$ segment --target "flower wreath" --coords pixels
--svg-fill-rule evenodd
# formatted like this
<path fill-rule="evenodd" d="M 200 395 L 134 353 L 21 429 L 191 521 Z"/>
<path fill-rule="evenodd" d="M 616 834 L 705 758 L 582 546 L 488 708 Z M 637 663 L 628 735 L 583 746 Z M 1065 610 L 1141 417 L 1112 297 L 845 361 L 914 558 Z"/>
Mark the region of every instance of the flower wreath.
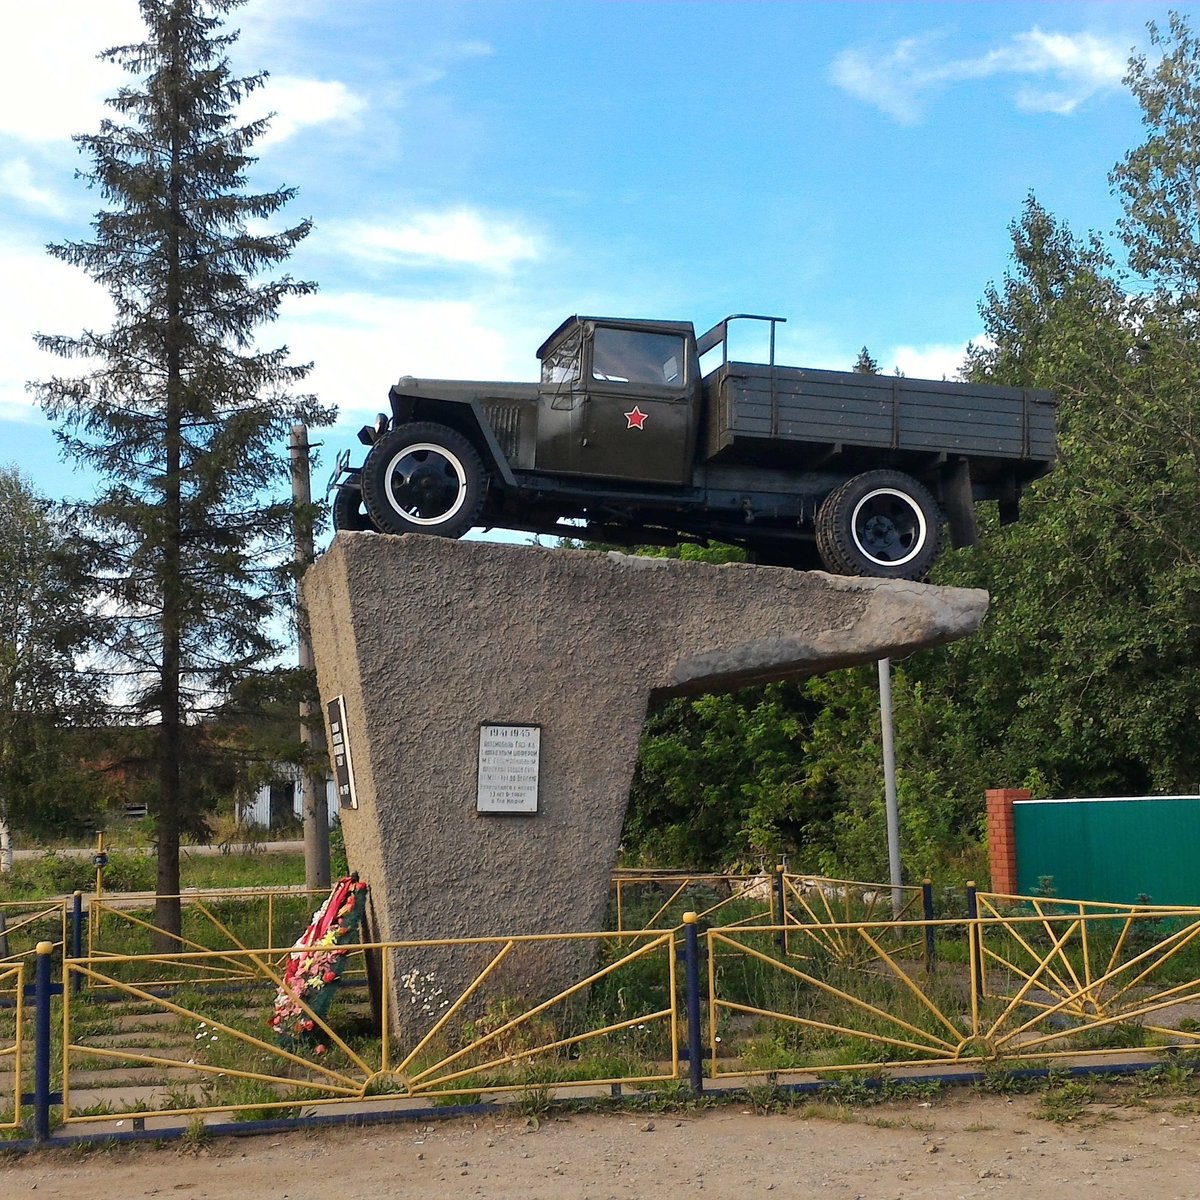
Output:
<path fill-rule="evenodd" d="M 277 990 L 269 1023 L 279 1041 L 286 1047 L 317 1040 L 318 1032 L 313 1016 L 323 1019 L 327 1014 L 345 965 L 347 950 L 341 947 L 351 939 L 361 922 L 367 899 L 367 885 L 354 873 L 337 881 L 329 897 L 313 915 L 310 923 L 288 956 L 282 984 Z M 326 1047 L 318 1042 L 314 1048 L 316 1053 L 323 1053 Z"/>

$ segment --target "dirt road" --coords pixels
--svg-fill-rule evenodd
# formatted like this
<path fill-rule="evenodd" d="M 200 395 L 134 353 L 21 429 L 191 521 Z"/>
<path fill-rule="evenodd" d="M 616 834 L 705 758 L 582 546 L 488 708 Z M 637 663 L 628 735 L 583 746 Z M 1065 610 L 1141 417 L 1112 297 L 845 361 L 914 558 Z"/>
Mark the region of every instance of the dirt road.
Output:
<path fill-rule="evenodd" d="M 694 1114 L 587 1114 L 527 1121 L 515 1115 L 479 1120 L 222 1140 L 197 1148 L 176 1144 L 78 1152 L 63 1150 L 0 1162 L 0 1197 L 9 1200 L 34 1193 L 59 1200 L 169 1196 L 193 1200 L 387 1200 L 484 1197 L 500 1200 L 624 1200 L 691 1195 L 749 1199 L 818 1196 L 825 1200 L 953 1200 L 989 1197 L 1051 1197 L 1058 1200 L 1191 1200 L 1200 1195 L 1200 1143 L 1195 1101 L 1160 1101 L 1148 1109 L 1096 1103 L 1070 1123 L 1057 1125 L 1039 1117 L 1037 1097 L 984 1096 L 956 1090 L 925 1105 L 910 1100 L 861 1110 L 811 1105 L 784 1114 L 756 1115 L 744 1106 L 723 1107 Z"/>

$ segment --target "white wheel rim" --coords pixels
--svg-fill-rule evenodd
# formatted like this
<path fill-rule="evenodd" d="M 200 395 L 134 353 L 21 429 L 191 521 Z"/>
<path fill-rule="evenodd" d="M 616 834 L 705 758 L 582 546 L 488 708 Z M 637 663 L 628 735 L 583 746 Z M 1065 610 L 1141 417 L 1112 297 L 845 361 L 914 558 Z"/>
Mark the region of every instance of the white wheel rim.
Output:
<path fill-rule="evenodd" d="M 850 533 L 857 550 L 872 563 L 882 567 L 897 567 L 905 565 L 918 556 L 926 545 L 928 534 L 928 525 L 920 505 L 908 494 L 898 489 L 885 487 L 872 490 L 859 500 L 852 512 L 850 522 Z M 866 545 L 860 536 L 859 523 L 864 507 L 882 499 L 897 501 L 915 520 L 915 536 L 906 553 L 897 557 L 882 557 Z"/>
<path fill-rule="evenodd" d="M 385 495 L 390 506 L 407 522 L 417 526 L 432 527 L 442 525 L 453 519 L 467 501 L 467 475 L 464 465 L 458 457 L 444 446 L 436 443 L 413 443 L 403 447 L 393 455 L 385 469 L 383 481 Z M 447 510 L 434 517 L 423 517 L 417 512 L 404 508 L 397 500 L 393 487 L 398 467 L 403 458 L 425 452 L 440 458 L 451 468 L 458 481 L 457 495 Z"/>

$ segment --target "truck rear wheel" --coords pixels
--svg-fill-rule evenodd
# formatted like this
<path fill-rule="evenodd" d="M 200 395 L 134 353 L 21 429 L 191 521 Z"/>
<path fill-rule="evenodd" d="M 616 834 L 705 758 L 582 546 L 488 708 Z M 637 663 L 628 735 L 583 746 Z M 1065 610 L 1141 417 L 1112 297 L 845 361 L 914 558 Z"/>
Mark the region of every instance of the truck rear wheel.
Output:
<path fill-rule="evenodd" d="M 366 510 L 361 487 L 344 484 L 336 489 L 332 506 L 332 521 L 334 530 L 357 532 L 373 530 L 374 526 Z"/>
<path fill-rule="evenodd" d="M 825 566 L 835 573 L 883 578 L 920 580 L 929 572 L 939 552 L 942 518 L 934 497 L 921 483 L 904 473 L 877 469 L 853 477 L 828 494 L 818 511 L 816 521 L 817 546 Z"/>
<path fill-rule="evenodd" d="M 415 422 L 402 425 L 386 434 L 372 446 L 361 471 L 362 492 L 370 518 L 381 531 L 389 534 L 422 533 L 452 538 L 462 537 L 477 521 L 485 500 L 486 474 L 483 463 L 468 439 L 457 431 L 433 422 Z"/>

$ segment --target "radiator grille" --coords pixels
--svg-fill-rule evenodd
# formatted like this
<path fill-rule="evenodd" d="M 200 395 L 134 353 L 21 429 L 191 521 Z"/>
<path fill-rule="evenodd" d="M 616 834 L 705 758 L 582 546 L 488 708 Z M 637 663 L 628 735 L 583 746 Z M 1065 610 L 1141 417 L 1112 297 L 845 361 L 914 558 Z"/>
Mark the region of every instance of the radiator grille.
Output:
<path fill-rule="evenodd" d="M 518 405 L 495 404 L 486 406 L 486 415 L 505 457 L 512 463 L 519 457 L 521 409 Z"/>

